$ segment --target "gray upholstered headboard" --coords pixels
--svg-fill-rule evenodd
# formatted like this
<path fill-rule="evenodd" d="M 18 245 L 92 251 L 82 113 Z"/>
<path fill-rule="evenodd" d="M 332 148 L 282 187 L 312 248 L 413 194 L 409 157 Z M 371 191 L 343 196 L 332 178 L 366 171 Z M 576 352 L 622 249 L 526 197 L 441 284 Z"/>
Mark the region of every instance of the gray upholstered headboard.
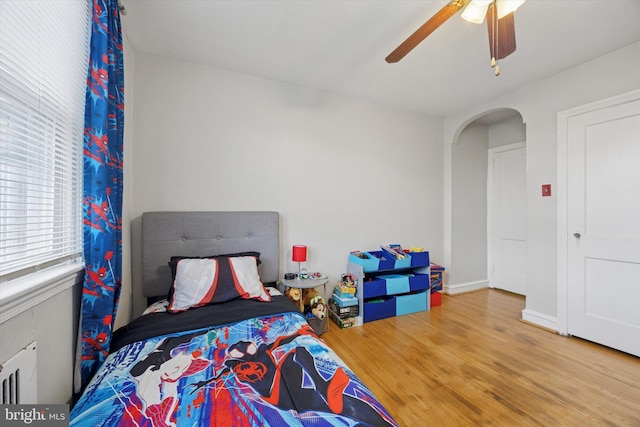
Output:
<path fill-rule="evenodd" d="M 279 212 L 147 212 L 142 215 L 142 276 L 145 297 L 166 296 L 171 285 L 171 273 L 168 262 L 172 256 L 206 256 L 247 251 L 259 251 L 262 263 L 258 269 L 263 283 L 276 282 L 279 278 Z"/>

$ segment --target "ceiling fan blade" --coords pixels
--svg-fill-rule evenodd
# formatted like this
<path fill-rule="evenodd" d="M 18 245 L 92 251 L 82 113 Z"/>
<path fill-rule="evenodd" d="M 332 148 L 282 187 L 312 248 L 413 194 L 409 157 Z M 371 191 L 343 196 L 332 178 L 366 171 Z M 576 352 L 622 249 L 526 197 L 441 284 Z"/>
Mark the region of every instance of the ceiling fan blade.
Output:
<path fill-rule="evenodd" d="M 429 35 L 467 4 L 467 0 L 452 0 L 419 28 L 384 59 L 389 63 L 396 63 L 413 49 Z"/>
<path fill-rule="evenodd" d="M 514 17 L 514 13 L 512 12 L 499 19 L 497 19 L 497 14 L 496 8 L 492 4 L 487 13 L 487 20 L 491 58 L 495 58 L 497 60 L 505 58 L 516 50 L 515 30 Z M 497 27 L 495 24 L 496 18 L 497 20 Z"/>

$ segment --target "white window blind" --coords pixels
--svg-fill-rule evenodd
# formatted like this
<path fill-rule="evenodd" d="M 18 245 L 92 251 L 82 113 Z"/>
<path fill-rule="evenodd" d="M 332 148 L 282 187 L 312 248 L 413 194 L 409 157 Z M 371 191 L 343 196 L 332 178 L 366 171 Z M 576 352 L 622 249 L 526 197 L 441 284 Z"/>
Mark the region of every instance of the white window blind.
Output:
<path fill-rule="evenodd" d="M 10 279 L 82 256 L 82 185 L 84 108 L 90 34 L 90 0 L 25 1 L 21 0 L 0 0 L 0 285 Z"/>

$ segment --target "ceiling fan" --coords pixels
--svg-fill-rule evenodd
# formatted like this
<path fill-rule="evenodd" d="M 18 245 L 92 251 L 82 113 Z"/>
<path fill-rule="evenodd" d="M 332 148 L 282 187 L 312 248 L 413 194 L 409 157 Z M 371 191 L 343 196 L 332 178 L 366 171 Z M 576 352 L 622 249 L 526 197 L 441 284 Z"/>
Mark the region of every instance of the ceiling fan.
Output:
<path fill-rule="evenodd" d="M 452 0 L 441 9 L 410 36 L 384 59 L 389 63 L 394 63 L 400 60 L 435 30 L 460 10 L 464 8 L 461 17 L 470 22 L 479 24 L 483 22 L 486 15 L 488 29 L 491 60 L 491 65 L 494 69 L 495 75 L 499 75 L 500 71 L 497 61 L 506 57 L 516 50 L 514 18 L 513 13 L 525 0 Z"/>

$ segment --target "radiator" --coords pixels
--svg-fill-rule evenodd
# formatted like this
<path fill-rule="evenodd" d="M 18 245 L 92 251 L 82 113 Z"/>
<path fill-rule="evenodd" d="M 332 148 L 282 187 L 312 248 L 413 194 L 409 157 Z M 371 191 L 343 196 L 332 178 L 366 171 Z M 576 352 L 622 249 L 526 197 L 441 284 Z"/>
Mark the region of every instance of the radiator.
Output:
<path fill-rule="evenodd" d="M 3 405 L 14 404 L 37 404 L 37 344 L 35 340 L 5 362 L 0 364 L 0 379 L 1 383 L 0 396 L 0 401 Z"/>

